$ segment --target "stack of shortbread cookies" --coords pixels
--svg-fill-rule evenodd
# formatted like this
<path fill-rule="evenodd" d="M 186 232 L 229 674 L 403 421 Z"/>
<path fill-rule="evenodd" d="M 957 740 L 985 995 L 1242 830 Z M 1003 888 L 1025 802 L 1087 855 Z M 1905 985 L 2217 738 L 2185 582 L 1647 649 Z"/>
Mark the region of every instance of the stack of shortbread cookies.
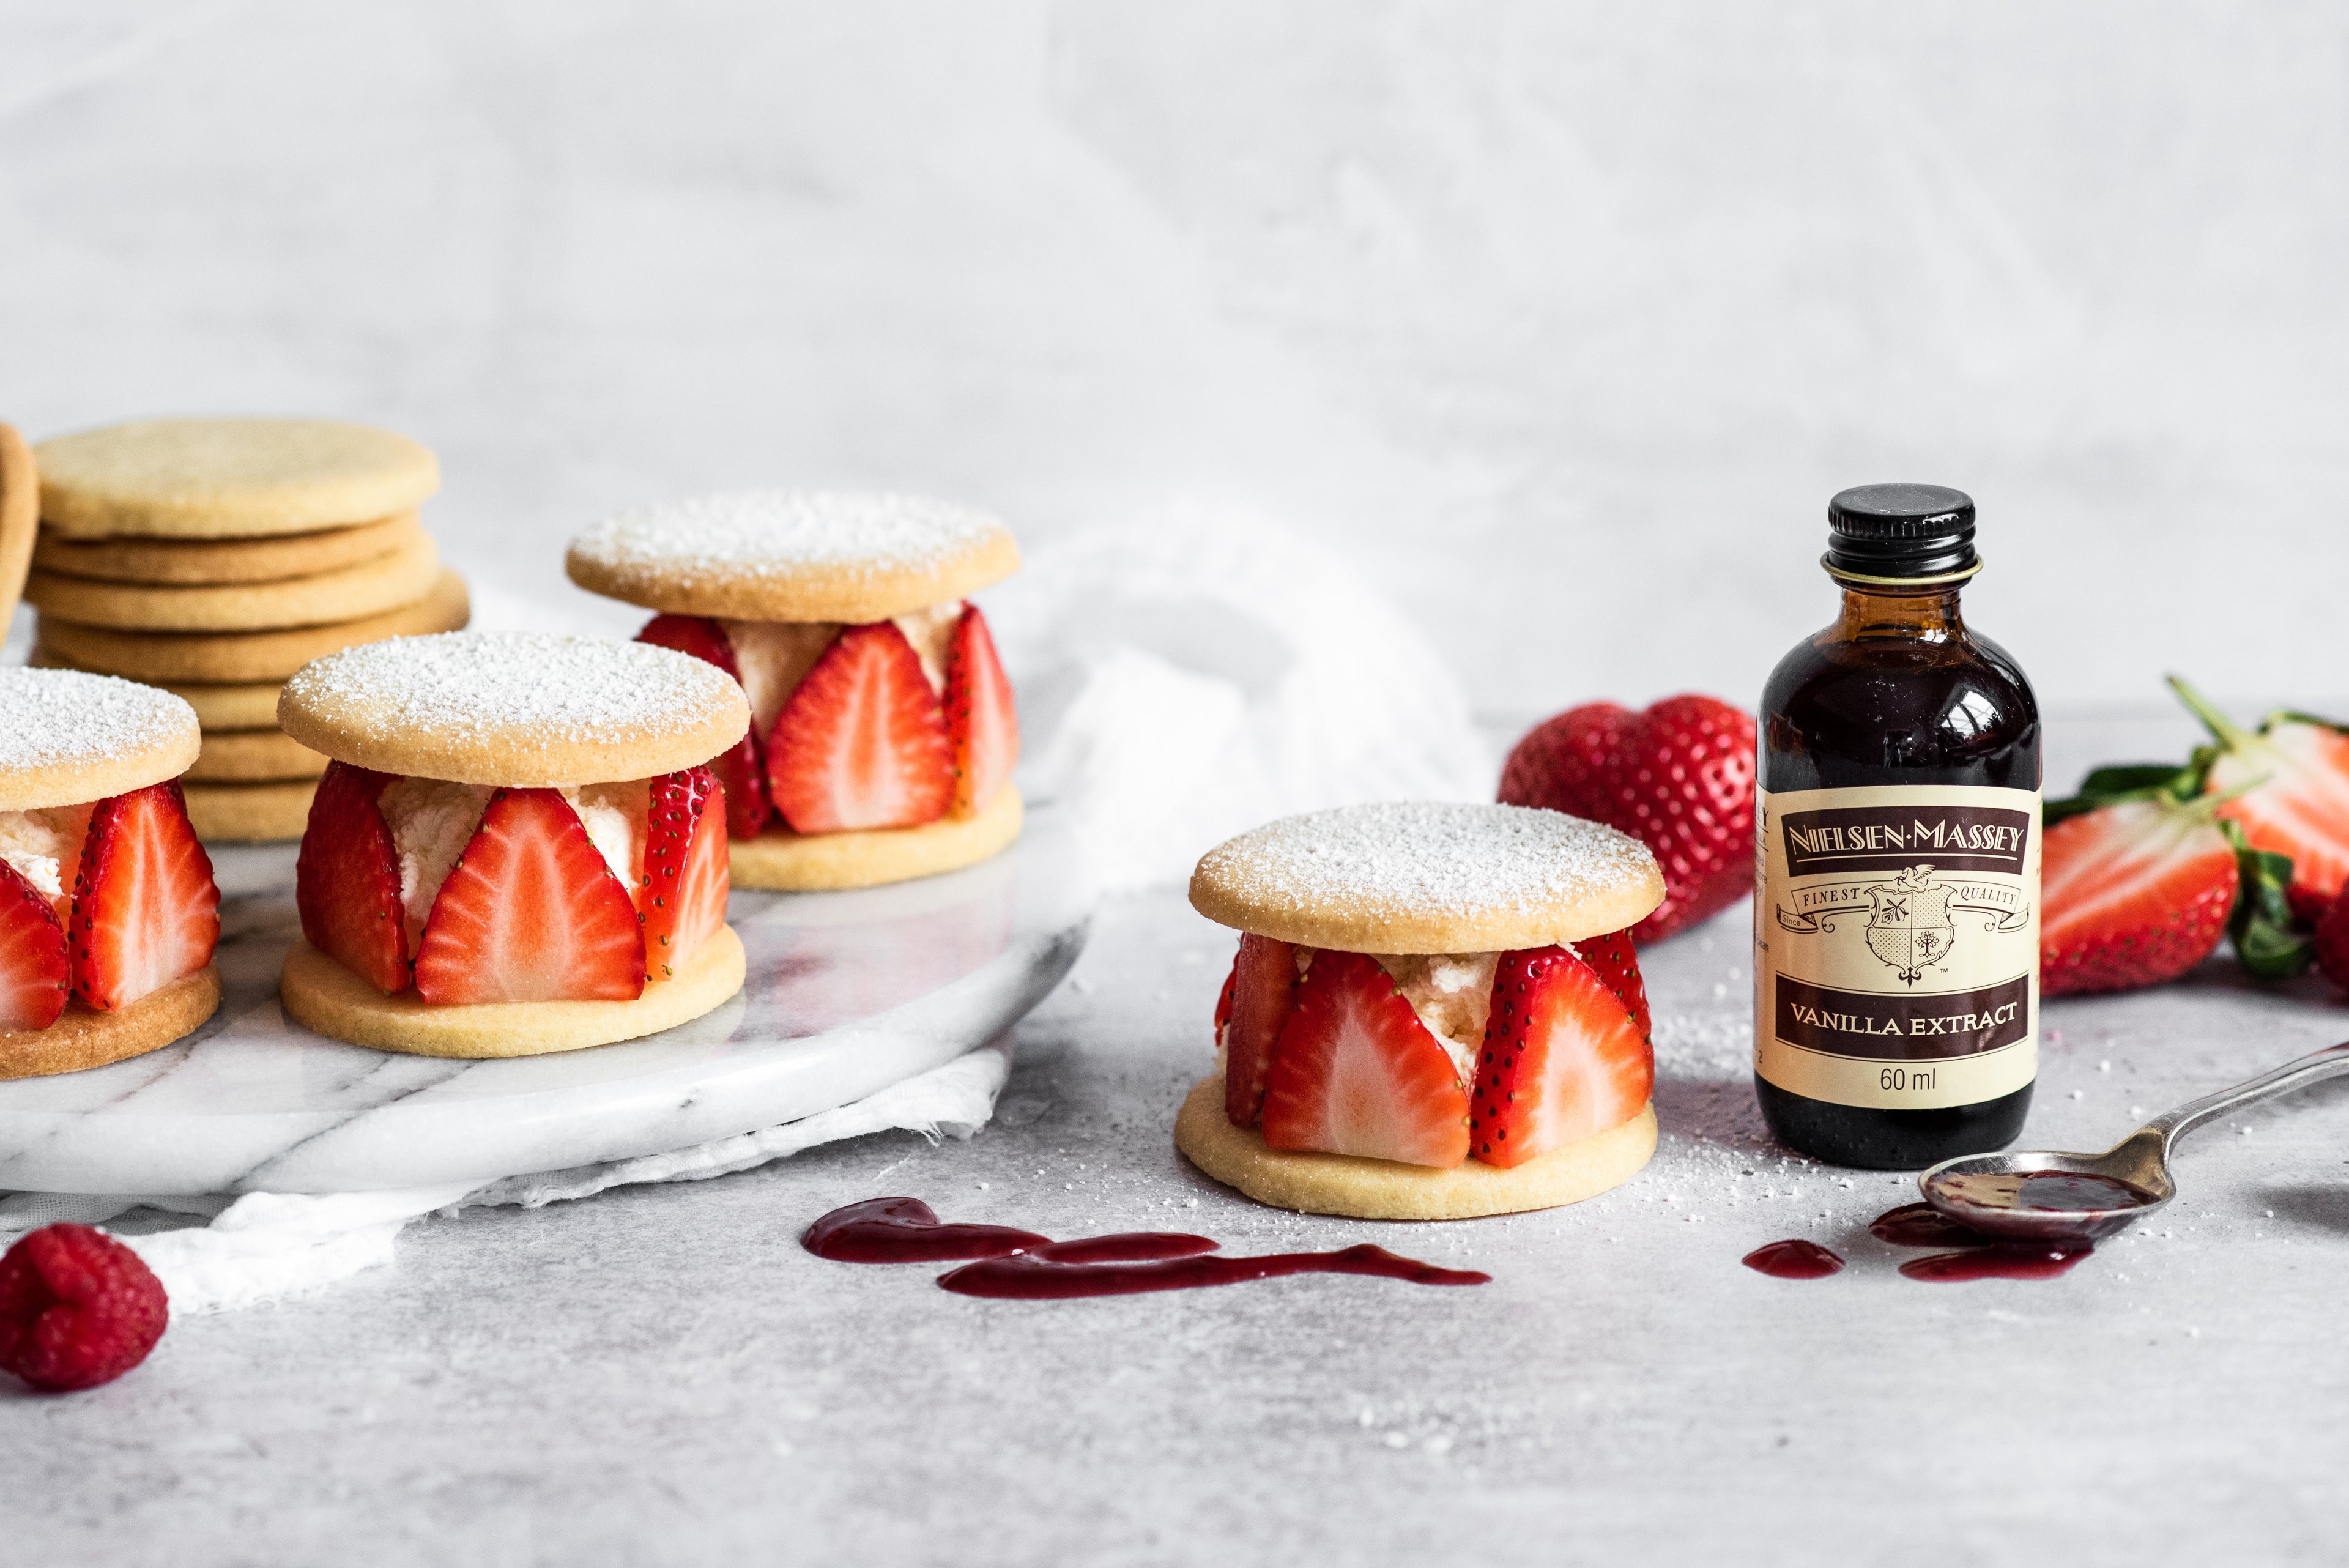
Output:
<path fill-rule="evenodd" d="M 39 610 L 33 663 L 124 676 L 167 689 L 193 705 L 203 731 L 202 755 L 184 777 L 189 815 L 204 838 L 255 840 L 299 836 L 326 758 L 291 741 L 276 724 L 279 685 L 306 661 L 358 643 L 463 628 L 470 614 L 463 581 L 441 566 L 417 509 L 439 486 L 432 452 L 396 433 L 332 421 L 188 418 L 120 425 L 52 440 L 36 447 L 41 522 L 24 597 Z"/>

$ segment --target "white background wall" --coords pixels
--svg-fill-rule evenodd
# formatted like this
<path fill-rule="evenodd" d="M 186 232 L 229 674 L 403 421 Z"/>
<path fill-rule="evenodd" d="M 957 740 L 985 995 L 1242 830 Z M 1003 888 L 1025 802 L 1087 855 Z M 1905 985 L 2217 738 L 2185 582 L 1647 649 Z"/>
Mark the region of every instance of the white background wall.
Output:
<path fill-rule="evenodd" d="M 1969 603 L 2059 706 L 2158 701 L 2158 674 L 2185 669 L 2220 694 L 2326 701 L 2349 691 L 2349 7 L 2280 4 L 1609 5 L 1123 0 L 1085 4 L 0 4 L 0 412 L 36 437 L 134 415 L 191 411 L 325 412 L 390 423 L 440 451 L 448 481 L 429 515 L 458 565 L 524 591 L 561 596 L 560 545 L 581 522 L 637 500 L 742 483 L 883 483 L 964 496 L 1003 510 L 1031 539 L 1205 510 L 1258 519 L 1341 545 L 1427 622 L 1480 706 L 1514 711 L 1704 687 L 1749 703 L 1777 652 L 1829 613 L 1816 561 L 1827 494 L 1871 478 L 1922 477 L 1975 493 L 1990 567 Z"/>

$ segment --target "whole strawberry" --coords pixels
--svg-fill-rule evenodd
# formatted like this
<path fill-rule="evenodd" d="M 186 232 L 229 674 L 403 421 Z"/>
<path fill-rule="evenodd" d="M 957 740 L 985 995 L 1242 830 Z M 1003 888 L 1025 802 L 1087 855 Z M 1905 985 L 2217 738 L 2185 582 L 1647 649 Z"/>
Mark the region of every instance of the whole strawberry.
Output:
<path fill-rule="evenodd" d="M 163 1334 L 170 1315 L 164 1288 L 136 1253 L 111 1237 L 87 1226 L 61 1222 L 29 1232 L 0 1257 L 0 1366 L 37 1389 L 66 1391 L 93 1387 L 119 1376 L 142 1362 Z"/>
<path fill-rule="evenodd" d="M 1656 857 L 1667 888 L 1663 903 L 1630 932 L 1636 944 L 1661 939 L 1724 909 L 1751 890 L 1754 805 L 1755 725 L 1745 711 L 1713 698 L 1688 694 L 1666 699 L 1638 713 L 1609 702 L 1587 704 L 1557 715 L 1528 732 L 1513 750 L 1504 767 L 1498 797 L 1505 804 L 1545 807 L 1607 824 L 1642 840 Z"/>

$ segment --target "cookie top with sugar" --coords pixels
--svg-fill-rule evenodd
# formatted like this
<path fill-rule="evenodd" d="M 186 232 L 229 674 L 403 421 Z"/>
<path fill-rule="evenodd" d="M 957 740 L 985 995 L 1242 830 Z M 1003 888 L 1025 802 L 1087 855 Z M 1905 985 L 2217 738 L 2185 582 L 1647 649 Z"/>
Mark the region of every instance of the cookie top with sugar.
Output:
<path fill-rule="evenodd" d="M 295 740 L 335 759 L 383 772 L 471 784 L 542 787 L 620 782 L 649 777 L 698 765 L 736 743 L 749 728 L 749 709 L 739 684 L 720 670 L 688 656 L 647 644 L 531 633 L 451 633 L 387 639 L 346 649 L 306 664 L 286 681 L 277 704 L 280 726 Z"/>
<path fill-rule="evenodd" d="M 341 421 L 305 419 L 213 418 L 154 420 L 118 425 L 48 440 L 36 447 L 42 520 L 59 535 L 71 537 L 140 536 L 233 538 L 292 534 L 356 525 L 413 511 L 439 487 L 438 462 L 429 448 L 396 432 Z"/>
<path fill-rule="evenodd" d="M 1371 953 L 1458 953 L 1518 950 L 1581 940 L 1630 927 L 1660 904 L 1665 888 L 1652 855 L 1640 841 L 1605 826 L 1547 810 L 1496 805 L 1412 802 L 1340 807 L 1278 820 L 1224 843 L 1201 859 L 1190 884 L 1190 900 L 1198 912 L 1226 926 L 1303 945 Z"/>
<path fill-rule="evenodd" d="M 0 670 L 0 810 L 29 810 L 93 802 L 176 777 L 195 762 L 201 742 L 197 716 L 190 704 L 167 691 L 119 678 L 68 670 L 14 668 Z"/>
<path fill-rule="evenodd" d="M 878 493 L 756 491 L 716 494 L 641 508 L 597 524 L 574 540 L 565 557 L 568 576 L 588 590 L 665 612 L 748 619 L 867 623 L 960 598 L 1009 575 L 1020 564 L 1017 545 L 1004 523 L 983 512 L 936 500 Z"/>

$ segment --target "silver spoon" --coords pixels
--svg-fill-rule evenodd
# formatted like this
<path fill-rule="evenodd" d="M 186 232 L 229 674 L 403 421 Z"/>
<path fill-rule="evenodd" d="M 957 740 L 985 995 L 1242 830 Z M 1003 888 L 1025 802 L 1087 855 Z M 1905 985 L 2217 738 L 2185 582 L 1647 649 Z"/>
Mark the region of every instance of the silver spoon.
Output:
<path fill-rule="evenodd" d="M 2102 1155 L 2044 1151 L 1970 1155 L 1940 1162 L 1920 1175 L 1919 1185 L 1926 1202 L 1950 1220 L 1984 1235 L 2022 1241 L 2088 1243 L 2114 1233 L 2167 1203 L 2176 1193 L 2168 1164 L 2171 1149 L 2182 1134 L 2224 1113 L 2276 1097 L 2349 1072 L 2349 1042 L 2295 1060 L 2245 1083 L 2189 1103 L 2157 1117 Z"/>

